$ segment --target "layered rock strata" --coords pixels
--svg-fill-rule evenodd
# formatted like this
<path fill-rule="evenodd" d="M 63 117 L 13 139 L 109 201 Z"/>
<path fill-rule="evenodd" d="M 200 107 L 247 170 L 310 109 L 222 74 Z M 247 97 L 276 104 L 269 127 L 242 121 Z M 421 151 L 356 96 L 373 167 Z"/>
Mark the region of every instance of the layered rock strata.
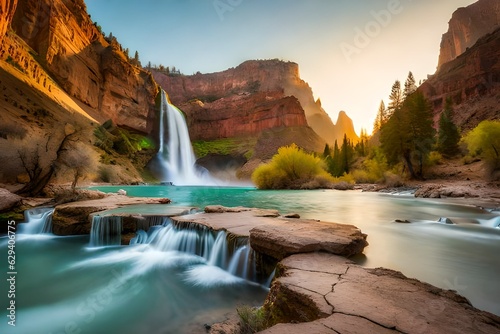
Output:
<path fill-rule="evenodd" d="M 463 7 L 456 10 L 453 14 L 449 22 L 449 29 L 442 37 L 438 66 L 438 70 L 444 64 L 454 59 L 466 51 L 470 47 L 474 45 L 478 39 L 487 34 L 492 32 L 500 27 L 500 3 L 496 0 L 480 0 L 467 7 Z"/>
<path fill-rule="evenodd" d="M 108 42 L 87 13 L 83 0 L 29 0 L 17 3 L 9 0 L 6 9 L 11 13 L 10 9 L 15 8 L 14 15 L 8 14 L 1 20 L 4 25 L 12 27 L 12 33 L 7 34 L 9 42 L 2 41 L 2 59 L 8 59 L 33 77 L 36 82 L 40 82 L 51 91 L 47 85 L 58 85 L 68 94 L 80 102 L 83 109 L 100 122 L 110 119 L 117 124 L 144 132 L 150 131 L 152 126 L 148 120 L 154 117 L 154 98 L 157 92 L 157 87 L 151 75 L 137 66 L 132 65 L 123 53 L 120 46 L 116 40 Z"/>
<path fill-rule="evenodd" d="M 356 136 L 354 129 L 335 126 L 328 115 L 322 107 L 319 99 L 315 101 L 310 86 L 300 78 L 298 64 L 276 60 L 263 60 L 261 61 L 247 61 L 234 68 L 220 72 L 207 74 L 183 75 L 170 75 L 157 71 L 153 71 L 153 75 L 159 84 L 168 92 L 173 103 L 187 114 L 190 132 L 193 139 L 218 139 L 238 135 L 238 132 L 230 133 L 226 131 L 217 132 L 204 130 L 214 127 L 221 127 L 225 129 L 239 128 L 243 134 L 257 135 L 261 130 L 286 126 L 310 126 L 324 141 L 333 144 L 336 139 L 341 140 L 345 132 L 350 136 Z M 276 108 L 281 110 L 280 114 L 275 113 Z M 241 121 L 246 121 L 245 126 L 241 125 Z M 290 96 L 296 99 L 289 100 Z M 345 123 L 348 128 L 350 123 Z M 256 125 L 260 122 L 262 126 Z"/>
<path fill-rule="evenodd" d="M 497 30 L 479 39 L 476 44 L 455 59 L 442 65 L 439 70 L 419 87 L 430 101 L 434 110 L 436 125 L 447 98 L 452 98 L 454 113 L 453 120 L 464 130 L 471 129 L 484 120 L 499 119 L 500 115 L 499 101 L 500 91 L 500 29 Z"/>

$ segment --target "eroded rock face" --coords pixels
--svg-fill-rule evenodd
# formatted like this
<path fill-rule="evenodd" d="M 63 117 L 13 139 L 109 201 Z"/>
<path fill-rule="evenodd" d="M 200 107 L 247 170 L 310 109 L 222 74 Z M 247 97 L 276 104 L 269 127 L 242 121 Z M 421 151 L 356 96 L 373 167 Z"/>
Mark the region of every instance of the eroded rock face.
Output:
<path fill-rule="evenodd" d="M 365 269 L 344 258 L 324 253 L 292 255 L 281 262 L 278 276 L 274 281 L 264 307 L 272 322 L 279 324 L 262 332 L 267 334 L 318 333 L 500 333 L 500 318 L 492 314 L 476 309 L 463 297 L 452 291 L 440 289 L 417 280 L 408 278 L 399 272 L 381 268 L 373 269 Z M 306 322 L 301 324 L 284 324 L 292 321 Z"/>
<path fill-rule="evenodd" d="M 451 98 L 453 102 L 454 114 L 453 118 L 456 124 L 464 130 L 472 129 L 483 120 L 499 119 L 500 113 L 498 98 L 500 91 L 500 29 L 479 39 L 476 44 L 455 59 L 441 66 L 439 70 L 425 82 L 419 88 L 430 101 L 434 110 L 436 125 L 447 98 Z"/>
<path fill-rule="evenodd" d="M 86 6 L 82 0 L 27 0 L 18 4 L 11 24 L 16 35 L 29 45 L 43 61 L 44 68 L 63 88 L 67 93 L 82 102 L 91 116 L 102 122 L 111 119 L 117 124 L 148 133 L 150 126 L 146 120 L 154 115 L 154 98 L 158 89 L 150 74 L 141 69 L 130 64 L 116 42 L 110 44 L 104 38 L 92 21 L 86 11 Z M 16 52 L 10 52 L 10 56 L 23 68 L 26 61 L 31 61 L 27 57 L 19 58 Z"/>
<path fill-rule="evenodd" d="M 7 31 L 17 6 L 18 0 L 0 0 L 0 9 L 1 7 L 0 14 L 0 44 L 2 43 L 3 37 Z"/>
<path fill-rule="evenodd" d="M 467 7 L 461 8 L 454 12 L 450 21 L 448 32 L 442 35 L 442 39 L 438 65 L 438 70 L 444 64 L 454 59 L 466 51 L 466 49 L 474 45 L 478 39 L 487 34 L 492 32 L 500 27 L 500 3 L 496 0 L 480 0 Z"/>
<path fill-rule="evenodd" d="M 238 135 L 239 133 L 256 135 L 263 129 L 276 128 L 286 126 L 309 126 L 324 140 L 332 144 L 335 140 L 343 137 L 344 132 L 355 136 L 354 130 L 337 128 L 323 108 L 319 100 L 315 101 L 310 86 L 300 78 L 297 63 L 275 60 L 247 61 L 236 67 L 221 72 L 206 74 L 199 74 L 188 76 L 168 76 L 163 73 L 153 71 L 153 75 L 159 84 L 168 92 L 172 102 L 187 114 L 191 137 L 195 139 L 214 139 L 225 138 Z M 209 131 L 214 127 L 222 131 Z"/>

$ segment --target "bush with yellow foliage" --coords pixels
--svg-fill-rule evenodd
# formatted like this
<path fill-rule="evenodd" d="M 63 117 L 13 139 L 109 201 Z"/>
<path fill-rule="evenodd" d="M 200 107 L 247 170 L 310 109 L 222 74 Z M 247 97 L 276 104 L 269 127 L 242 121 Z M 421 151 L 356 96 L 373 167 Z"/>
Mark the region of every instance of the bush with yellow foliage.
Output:
<path fill-rule="evenodd" d="M 280 189 L 323 188 L 333 181 L 333 177 L 326 171 L 323 160 L 302 150 L 297 145 L 293 144 L 289 146 L 279 148 L 277 154 L 273 156 L 270 162 L 260 166 L 252 173 L 252 180 L 259 189 Z"/>

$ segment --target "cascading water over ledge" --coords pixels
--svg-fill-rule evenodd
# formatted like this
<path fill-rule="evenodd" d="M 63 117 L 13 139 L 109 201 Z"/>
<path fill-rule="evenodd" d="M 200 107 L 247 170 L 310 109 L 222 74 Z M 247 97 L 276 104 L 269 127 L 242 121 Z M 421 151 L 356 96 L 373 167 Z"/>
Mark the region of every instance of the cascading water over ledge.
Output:
<path fill-rule="evenodd" d="M 92 223 L 90 237 L 90 247 L 113 246 L 120 245 L 121 243 L 122 221 L 122 217 L 118 216 L 103 216 L 95 215 L 92 219 Z"/>
<path fill-rule="evenodd" d="M 200 166 L 197 166 L 195 156 L 192 148 L 189 134 L 185 119 L 181 111 L 169 102 L 166 92 L 161 89 L 161 97 L 159 119 L 159 149 L 156 158 L 160 170 L 158 172 L 163 183 L 172 183 L 175 185 L 217 185 L 216 181 L 212 178 L 207 170 Z"/>
<path fill-rule="evenodd" d="M 23 234 L 48 234 L 52 233 L 52 215 L 54 211 L 54 208 L 35 208 L 24 211 L 26 222 L 23 224 L 19 225 L 19 232 Z"/>
<path fill-rule="evenodd" d="M 153 251 L 169 252 L 176 251 L 196 255 L 202 257 L 206 262 L 205 266 L 193 267 L 189 273 L 187 280 L 194 284 L 201 285 L 208 282 L 214 283 L 205 276 L 216 275 L 221 269 L 226 272 L 249 281 L 261 283 L 265 283 L 269 278 L 260 280 L 257 276 L 255 253 L 248 243 L 248 238 L 228 238 L 226 231 L 215 231 L 204 226 L 193 224 L 189 226 L 178 227 L 174 225 L 169 218 L 163 225 L 151 227 L 148 232 L 142 231 L 138 231 L 136 237 L 129 242 L 132 245 L 142 244 L 149 245 Z"/>

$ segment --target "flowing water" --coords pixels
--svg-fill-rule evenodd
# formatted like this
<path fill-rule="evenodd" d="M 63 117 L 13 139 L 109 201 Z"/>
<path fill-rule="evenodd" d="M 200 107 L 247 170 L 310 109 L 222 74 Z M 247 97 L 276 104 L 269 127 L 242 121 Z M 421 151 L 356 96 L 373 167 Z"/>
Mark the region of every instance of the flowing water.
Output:
<path fill-rule="evenodd" d="M 4 321 L 0 322 L 0 333 L 205 333 L 204 325 L 223 319 L 223 314 L 242 304 L 261 305 L 268 290 L 252 281 L 252 259 L 250 247 L 241 244 L 231 255 L 224 247 L 225 235 L 202 232 L 194 233 L 173 228 L 167 221 L 160 220 L 147 232 L 139 232 L 132 246 L 89 247 L 90 236 L 57 237 L 46 234 L 18 234 L 16 243 L 17 277 L 16 287 L 17 325 L 14 331 Z M 209 204 L 255 207 L 278 209 L 282 213 L 297 212 L 304 218 L 354 224 L 368 234 L 369 247 L 355 260 L 367 267 L 384 266 L 444 288 L 457 290 L 479 308 L 500 315 L 500 289 L 497 284 L 500 271 L 500 212 L 483 210 L 460 201 L 427 200 L 353 191 L 261 191 L 249 188 L 147 186 L 121 187 L 100 187 L 104 191 L 116 191 L 122 187 L 131 196 L 170 197 L 174 205 L 202 207 Z M 136 206 L 125 210 L 148 213 L 155 207 Z M 0 238 L 0 253 L 7 254 L 7 238 Z M 5 310 L 8 302 L 2 297 L 0 307 Z M 395 219 L 411 221 L 406 224 L 394 223 Z M 2 281 L 0 291 L 6 291 L 6 283 Z"/>
<path fill-rule="evenodd" d="M 166 92 L 162 90 L 161 93 L 160 116 L 159 133 L 159 149 L 157 154 L 157 158 L 162 168 L 162 182 L 171 182 L 177 185 L 216 185 L 217 183 L 206 170 L 201 167 L 196 165 L 196 159 L 192 148 L 189 134 L 185 119 L 181 111 L 169 102 Z"/>

